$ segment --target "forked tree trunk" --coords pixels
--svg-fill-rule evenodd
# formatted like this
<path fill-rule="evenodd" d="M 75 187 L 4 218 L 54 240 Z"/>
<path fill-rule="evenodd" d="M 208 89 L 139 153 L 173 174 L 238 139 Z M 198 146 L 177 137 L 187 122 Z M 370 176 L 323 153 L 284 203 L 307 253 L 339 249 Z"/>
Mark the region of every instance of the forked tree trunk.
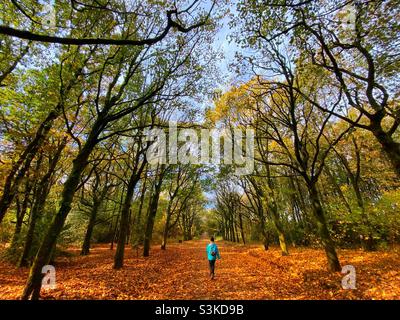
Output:
<path fill-rule="evenodd" d="M 119 269 L 123 267 L 124 253 L 126 241 L 128 233 L 128 228 L 130 212 L 134 191 L 136 185 L 140 179 L 140 176 L 145 166 L 145 162 L 143 161 L 139 168 L 135 167 L 132 173 L 128 184 L 126 197 L 122 208 L 119 229 L 119 233 L 116 253 L 114 259 L 114 269 Z M 136 160 L 139 161 L 139 157 L 137 155 Z M 139 164 L 136 162 L 136 166 Z"/>
<path fill-rule="evenodd" d="M 286 239 L 281 221 L 278 213 L 278 209 L 276 204 L 272 197 L 269 197 L 268 204 L 268 208 L 270 213 L 276 230 L 278 234 L 278 237 L 282 256 L 286 256 L 290 254 L 289 253 L 287 247 Z"/>

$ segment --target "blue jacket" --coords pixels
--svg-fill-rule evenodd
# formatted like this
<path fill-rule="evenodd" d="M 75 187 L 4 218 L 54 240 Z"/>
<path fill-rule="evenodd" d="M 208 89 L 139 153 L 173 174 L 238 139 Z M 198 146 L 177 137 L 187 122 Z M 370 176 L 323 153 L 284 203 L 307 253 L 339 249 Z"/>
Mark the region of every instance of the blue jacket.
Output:
<path fill-rule="evenodd" d="M 216 244 L 215 243 L 211 243 L 207 245 L 206 250 L 208 258 L 208 260 L 216 260 L 217 258 L 220 259 L 220 256 L 218 248 Z M 214 256 L 210 253 L 214 251 L 216 254 Z"/>

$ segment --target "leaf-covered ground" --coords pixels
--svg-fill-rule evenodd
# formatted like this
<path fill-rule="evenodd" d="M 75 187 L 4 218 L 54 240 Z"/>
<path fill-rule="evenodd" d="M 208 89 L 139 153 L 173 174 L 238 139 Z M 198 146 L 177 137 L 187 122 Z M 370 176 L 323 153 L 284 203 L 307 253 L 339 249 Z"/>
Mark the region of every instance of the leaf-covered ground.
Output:
<path fill-rule="evenodd" d="M 222 259 L 217 262 L 215 280 L 208 279 L 208 264 L 205 254 L 206 241 L 192 241 L 181 244 L 169 245 L 165 252 L 153 246 L 150 257 L 144 258 L 129 248 L 126 252 L 125 265 L 123 269 L 116 271 L 112 269 L 113 256 L 115 252 L 110 250 L 108 246 L 96 246 L 87 257 L 80 257 L 78 249 L 70 249 L 72 256 L 59 258 L 56 262 L 56 272 L 57 288 L 43 292 L 43 299 L 400 299 L 400 251 L 366 253 L 360 250 L 338 250 L 342 265 L 351 264 L 357 269 L 357 290 L 345 290 L 341 288 L 342 273 L 331 274 L 326 271 L 326 260 L 323 250 L 304 248 L 291 248 L 290 256 L 281 257 L 278 248 L 271 248 L 268 252 L 257 246 L 245 246 L 219 242 Z M 0 299 L 17 299 L 21 292 L 28 273 L 28 269 L 17 269 L 3 260 L 0 264 Z"/>

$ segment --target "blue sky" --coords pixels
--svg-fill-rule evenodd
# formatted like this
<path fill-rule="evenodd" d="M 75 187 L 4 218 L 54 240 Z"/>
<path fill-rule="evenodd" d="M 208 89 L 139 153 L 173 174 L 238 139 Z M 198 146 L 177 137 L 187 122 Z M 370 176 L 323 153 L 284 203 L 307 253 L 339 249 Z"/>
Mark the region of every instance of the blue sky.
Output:
<path fill-rule="evenodd" d="M 229 15 L 223 18 L 221 22 L 220 21 L 221 26 L 217 34 L 213 45 L 215 49 L 223 53 L 223 58 L 217 64 L 223 76 L 224 81 L 217 86 L 224 91 L 228 89 L 230 85 L 235 79 L 235 74 L 230 70 L 229 65 L 235 61 L 235 53 L 241 50 L 234 42 L 229 40 L 229 36 L 233 35 L 233 29 L 229 25 L 230 18 Z M 230 1 L 230 7 L 229 5 L 230 13 L 236 13 L 236 1 Z"/>

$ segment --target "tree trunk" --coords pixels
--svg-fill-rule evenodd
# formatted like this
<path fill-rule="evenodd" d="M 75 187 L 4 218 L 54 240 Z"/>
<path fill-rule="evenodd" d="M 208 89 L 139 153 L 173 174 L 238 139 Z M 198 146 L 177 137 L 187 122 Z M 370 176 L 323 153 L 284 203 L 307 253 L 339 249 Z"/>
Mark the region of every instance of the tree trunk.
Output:
<path fill-rule="evenodd" d="M 258 217 L 260 221 L 261 227 L 261 232 L 263 237 L 263 241 L 264 249 L 267 251 L 269 248 L 269 240 L 270 242 L 268 231 L 267 233 L 266 226 L 264 213 L 262 207 L 259 207 L 257 211 L 258 213 Z"/>
<path fill-rule="evenodd" d="M 275 227 L 277 231 L 282 256 L 287 256 L 289 253 L 287 248 L 287 244 L 282 223 L 278 211 L 278 207 L 276 202 L 276 198 L 274 190 L 274 184 L 271 177 L 270 167 L 271 166 L 267 165 L 267 192 L 268 198 L 264 198 L 267 204 L 268 210 L 270 213 Z M 265 194 L 262 192 L 263 196 Z"/>
<path fill-rule="evenodd" d="M 20 210 L 17 210 L 16 219 L 16 224 L 13 237 L 11 243 L 10 247 L 13 249 L 16 247 L 19 239 L 22 228 L 23 223 L 28 207 L 29 203 L 31 203 L 30 196 L 32 195 L 30 194 L 33 188 L 33 182 L 32 184 L 28 176 L 27 179 L 25 186 L 24 193 L 24 199 L 21 206 L 18 205 L 17 207 L 20 207 Z"/>
<path fill-rule="evenodd" d="M 44 211 L 46 201 L 49 191 L 51 182 L 51 178 L 55 172 L 56 166 L 60 158 L 62 151 L 65 147 L 67 143 L 67 139 L 64 139 L 58 148 L 54 156 L 50 162 L 49 167 L 47 172 L 41 179 L 35 192 L 35 200 L 30 215 L 28 230 L 26 236 L 23 251 L 19 261 L 19 267 L 28 266 L 31 256 L 32 246 L 34 239 L 35 228 L 39 217 L 39 213 Z"/>
<path fill-rule="evenodd" d="M 222 227 L 223 231 L 222 229 L 223 235 L 223 240 L 227 240 L 227 236 L 226 227 L 225 221 L 222 221 Z"/>
<path fill-rule="evenodd" d="M 156 190 L 154 194 L 152 197 L 151 203 L 149 207 L 149 212 L 146 225 L 144 237 L 144 241 L 143 256 L 145 257 L 149 256 L 150 248 L 155 217 L 157 212 L 158 204 L 159 194 Z"/>
<path fill-rule="evenodd" d="M 117 218 L 115 226 L 113 233 L 111 242 L 110 246 L 110 250 L 113 250 L 114 246 L 114 242 L 117 240 L 118 228 L 119 223 L 120 215 L 118 215 Z"/>
<path fill-rule="evenodd" d="M 147 178 L 147 174 L 146 174 L 143 181 L 142 186 L 140 200 L 139 206 L 136 218 L 135 218 L 133 230 L 134 230 L 133 240 L 132 241 L 133 245 L 137 248 L 138 245 L 142 243 L 142 233 L 140 232 L 142 225 L 142 214 L 145 197 L 146 189 Z"/>
<path fill-rule="evenodd" d="M 99 210 L 101 203 L 101 199 L 96 199 L 94 202 L 89 221 L 85 235 L 80 255 L 88 255 L 90 252 L 90 247 L 91 239 L 94 227 L 96 222 L 97 214 Z"/>
<path fill-rule="evenodd" d="M 151 242 L 154 224 L 154 222 L 158 207 L 158 203 L 162 184 L 165 165 L 163 164 L 159 173 L 159 177 L 155 184 L 154 193 L 151 198 L 151 201 L 149 207 L 149 211 L 146 225 L 144 237 L 144 241 L 143 256 L 145 257 L 149 256 Z"/>
<path fill-rule="evenodd" d="M 235 221 L 233 221 L 234 231 L 236 236 L 235 237 L 235 242 L 239 243 L 240 242 L 238 230 L 237 232 L 237 222 Z"/>
<path fill-rule="evenodd" d="M 231 233 L 231 237 L 230 241 L 235 242 L 236 242 L 236 236 L 234 226 L 233 214 L 231 211 L 230 215 L 231 214 L 229 218 L 230 227 Z"/>
<path fill-rule="evenodd" d="M 372 123 L 371 126 L 371 131 L 381 145 L 384 152 L 387 156 L 392 165 L 397 176 L 400 177 L 400 143 L 395 142 L 392 136 L 383 130 L 380 123 L 376 124 Z"/>
<path fill-rule="evenodd" d="M 272 197 L 270 197 L 268 203 L 268 208 L 272 218 L 273 222 L 278 234 L 278 237 L 282 256 L 286 256 L 290 253 L 288 252 L 286 240 L 282 224 L 278 213 L 278 209 L 276 204 Z"/>
<path fill-rule="evenodd" d="M 76 189 L 79 184 L 81 175 L 87 165 L 89 156 L 96 144 L 100 124 L 98 120 L 94 125 L 85 144 L 77 156 L 73 161 L 72 169 L 64 185 L 63 191 L 61 195 L 60 207 L 57 213 L 54 217 L 50 226 L 41 244 L 30 271 L 30 273 L 21 298 L 25 300 L 29 299 L 35 289 L 40 291 L 42 275 L 41 272 L 43 266 L 47 264 L 50 260 L 53 247 L 55 247 L 57 239 L 64 225 L 66 219 L 70 211 Z"/>
<path fill-rule="evenodd" d="M 269 233 L 265 230 L 262 231 L 263 237 L 263 242 L 264 250 L 267 251 L 269 250 L 269 246 L 270 240 Z"/>
<path fill-rule="evenodd" d="M 228 222 L 226 218 L 224 218 L 224 223 L 223 221 L 224 225 L 225 235 L 225 240 L 230 241 L 230 231 Z"/>
<path fill-rule="evenodd" d="M 136 165 L 131 175 L 128 185 L 127 192 L 124 203 L 122 208 L 121 215 L 118 240 L 116 253 L 114 259 L 114 269 L 119 269 L 123 267 L 125 245 L 128 233 L 128 228 L 129 220 L 131 205 L 134 193 L 135 186 L 140 179 L 140 176 L 145 166 L 143 161 L 140 167 L 141 168 L 137 168 L 138 162 Z M 136 160 L 139 161 L 139 157 L 137 155 Z"/>
<path fill-rule="evenodd" d="M 316 220 L 317 225 L 320 237 L 326 253 L 328 262 L 328 267 L 330 271 L 341 271 L 341 267 L 337 256 L 333 241 L 330 236 L 325 217 L 315 184 L 309 184 L 309 193 L 312 204 L 313 213 Z"/>
<path fill-rule="evenodd" d="M 168 236 L 170 222 L 171 216 L 171 201 L 168 205 L 167 212 L 166 220 L 163 232 L 163 237 L 161 247 L 162 250 L 164 250 L 166 249 L 166 245 Z"/>
<path fill-rule="evenodd" d="M 111 240 L 110 249 L 111 250 L 113 250 L 115 240 L 116 241 L 117 241 L 118 235 L 118 229 L 120 218 L 120 214 L 118 214 L 117 217 L 114 229 Z M 122 211 L 124 200 L 125 184 L 123 184 L 121 195 L 118 205 L 118 212 Z"/>
<path fill-rule="evenodd" d="M 29 261 L 31 256 L 32 246 L 34 239 L 34 233 L 36 225 L 38 218 L 38 211 L 36 203 L 35 203 L 34 207 L 32 210 L 30 217 L 29 225 L 25 240 L 23 251 L 20 258 L 18 267 L 25 267 L 29 265 Z M 37 201 L 43 202 L 39 199 Z"/>
<path fill-rule="evenodd" d="M 246 244 L 245 235 L 244 233 L 243 222 L 242 214 L 239 211 L 239 226 L 240 230 L 243 243 L 244 244 Z"/>

